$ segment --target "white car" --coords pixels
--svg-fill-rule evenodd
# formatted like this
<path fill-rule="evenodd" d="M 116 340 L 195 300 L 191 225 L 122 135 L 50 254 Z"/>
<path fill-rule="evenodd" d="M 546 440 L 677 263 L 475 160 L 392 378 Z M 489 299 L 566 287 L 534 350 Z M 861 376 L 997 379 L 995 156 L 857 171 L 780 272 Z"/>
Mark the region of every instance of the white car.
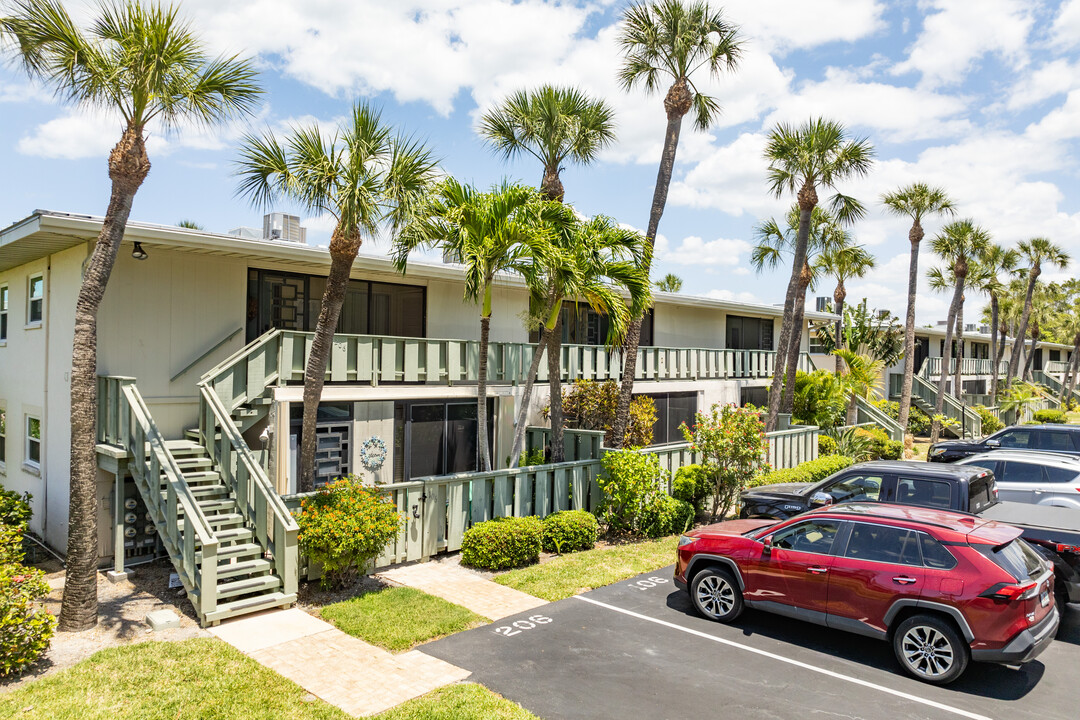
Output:
<path fill-rule="evenodd" d="M 1024 450 L 997 450 L 960 459 L 956 465 L 974 465 L 990 469 L 994 474 L 1000 500 L 1080 509 L 1080 458 L 1055 453 Z"/>

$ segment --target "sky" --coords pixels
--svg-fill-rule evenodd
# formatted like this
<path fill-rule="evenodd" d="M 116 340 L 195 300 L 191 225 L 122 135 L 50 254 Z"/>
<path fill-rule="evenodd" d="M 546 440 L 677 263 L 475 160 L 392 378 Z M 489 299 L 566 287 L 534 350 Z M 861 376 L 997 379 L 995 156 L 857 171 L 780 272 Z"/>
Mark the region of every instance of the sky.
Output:
<path fill-rule="evenodd" d="M 724 111 L 710 130 L 701 133 L 685 122 L 653 264 L 654 278 L 672 272 L 684 279 L 683 293 L 767 304 L 782 303 L 789 269 L 757 274 L 748 263 L 756 224 L 784 213 L 794 199 L 769 194 L 763 150 L 768 132 L 780 122 L 799 123 L 818 116 L 834 119 L 873 144 L 877 159 L 868 177 L 842 183 L 838 189 L 861 200 L 870 211 L 851 231 L 876 256 L 877 266 L 865 279 L 848 281 L 848 301 L 866 298 L 871 307 L 905 312 L 910 223 L 882 212 L 880 194 L 918 180 L 943 187 L 956 203 L 958 217 L 970 217 L 1006 247 L 1036 236 L 1048 237 L 1080 260 L 1080 52 L 1080 0 L 728 0 L 720 5 L 728 21 L 740 27 L 746 46 L 738 69 L 715 78 L 695 77 L 698 88 L 716 98 Z M 546 2 L 539 0 L 183 0 L 181 8 L 212 52 L 254 57 L 266 94 L 255 116 L 215 129 L 149 130 L 150 175 L 135 199 L 132 220 L 169 224 L 191 219 L 213 232 L 260 225 L 262 212 L 237 195 L 234 167 L 239 141 L 247 131 L 284 133 L 299 124 L 336 125 L 361 98 L 381 108 L 385 121 L 429 144 L 446 173 L 484 188 L 508 178 L 539 185 L 542 168 L 529 156 L 507 164 L 475 132 L 481 114 L 512 92 L 546 83 L 577 86 L 615 108 L 618 139 L 589 167 L 567 166 L 562 174 L 567 200 L 585 215 L 605 214 L 638 229 L 647 225 L 665 126 L 662 96 L 622 92 L 615 77 L 621 61 L 617 40 L 625 0 Z M 8 62 L 0 67 L 0 227 L 39 209 L 103 215 L 109 198 L 106 157 L 121 132 L 115 117 L 66 106 Z M 932 293 L 923 278 L 916 312 L 920 325 L 945 318 L 948 295 Z M 302 214 L 311 244 L 327 244 L 333 221 L 284 205 L 275 209 Z M 936 265 L 928 243 L 943 221 L 930 220 L 919 266 Z M 388 241 L 372 239 L 360 252 L 383 256 Z M 1076 276 L 1075 261 L 1066 271 L 1044 271 L 1047 281 Z M 69 1 L 73 15 L 89 18 L 94 6 Z M 824 279 L 813 294 L 831 296 L 833 283 Z M 968 318 L 986 299 L 969 295 Z"/>

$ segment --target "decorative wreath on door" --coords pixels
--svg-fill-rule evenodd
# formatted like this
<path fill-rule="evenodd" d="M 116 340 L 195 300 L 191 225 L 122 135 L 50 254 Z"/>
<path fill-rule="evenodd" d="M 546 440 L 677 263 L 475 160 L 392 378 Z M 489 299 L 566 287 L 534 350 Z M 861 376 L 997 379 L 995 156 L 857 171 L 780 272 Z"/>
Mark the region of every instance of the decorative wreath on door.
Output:
<path fill-rule="evenodd" d="M 371 471 L 377 471 L 382 467 L 386 459 L 387 453 L 387 448 L 385 442 L 377 436 L 373 436 L 361 444 L 360 449 L 360 459 L 365 468 Z"/>

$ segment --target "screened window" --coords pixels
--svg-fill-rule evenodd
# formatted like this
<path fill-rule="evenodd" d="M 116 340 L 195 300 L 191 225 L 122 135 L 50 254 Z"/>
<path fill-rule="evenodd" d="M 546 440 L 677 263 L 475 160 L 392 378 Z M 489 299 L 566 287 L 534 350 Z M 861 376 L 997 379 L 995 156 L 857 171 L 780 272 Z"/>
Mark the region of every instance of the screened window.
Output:
<path fill-rule="evenodd" d="M 44 286 L 44 278 L 42 273 L 29 277 L 28 287 L 27 325 L 40 325 L 43 320 Z"/>
<path fill-rule="evenodd" d="M 847 557 L 860 560 L 917 566 L 922 564 L 919 546 L 918 533 L 913 530 L 882 525 L 862 523 L 852 523 L 852 530 L 845 554 Z"/>
<path fill-rule="evenodd" d="M 41 449 L 41 426 L 39 418 L 27 415 L 26 420 L 25 463 L 36 467 L 40 467 Z"/>
<path fill-rule="evenodd" d="M 773 350 L 773 321 L 770 317 L 765 319 L 732 315 L 728 315 L 726 319 L 726 347 L 733 349 L 748 349 Z"/>
<path fill-rule="evenodd" d="M 902 504 L 915 505 L 929 507 L 938 507 L 947 509 L 951 507 L 951 489 L 949 483 L 919 478 L 899 478 L 897 492 L 897 501 Z"/>
<path fill-rule="evenodd" d="M 5 342 L 8 336 L 8 321 L 9 299 L 9 289 L 7 285 L 0 285 L 0 343 Z"/>
<path fill-rule="evenodd" d="M 657 419 L 653 427 L 653 437 L 652 444 L 656 445 L 670 443 L 681 442 L 685 440 L 680 427 L 684 422 L 688 426 L 692 426 L 697 408 L 697 392 L 682 393 L 651 394 L 647 396 L 654 400 Z"/>
<path fill-rule="evenodd" d="M 829 554 L 840 524 L 834 521 L 817 520 L 809 521 L 785 528 L 772 536 L 772 543 L 773 547 L 796 551 L 820 554 Z"/>
<path fill-rule="evenodd" d="M 480 468 L 477 401 L 464 399 L 456 401 L 434 401 L 400 402 L 395 404 L 395 481 L 422 477 L 476 471 Z M 489 448 L 493 447 L 495 419 L 493 400 L 488 401 L 489 428 Z"/>
<path fill-rule="evenodd" d="M 562 329 L 562 340 L 563 344 L 607 345 L 610 325 L 608 316 L 596 312 L 586 303 L 565 302 L 561 311 Z M 639 347 L 653 346 L 653 310 L 649 309 L 643 317 L 639 342 Z M 531 330 L 529 338 L 532 343 L 539 342 L 539 330 Z"/>

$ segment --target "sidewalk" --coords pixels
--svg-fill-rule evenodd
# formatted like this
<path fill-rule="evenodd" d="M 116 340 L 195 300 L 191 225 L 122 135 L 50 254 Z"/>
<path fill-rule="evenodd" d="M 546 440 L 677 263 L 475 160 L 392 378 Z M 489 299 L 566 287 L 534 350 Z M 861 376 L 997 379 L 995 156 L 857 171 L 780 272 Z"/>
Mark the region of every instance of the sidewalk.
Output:
<path fill-rule="evenodd" d="M 309 692 L 353 715 L 359 716 L 376 714 L 445 685 L 466 679 L 470 672 L 414 650 L 396 656 L 342 632 L 333 626 L 298 609 L 269 611 L 224 622 L 209 631 L 260 663 L 295 682 Z"/>
<path fill-rule="evenodd" d="M 546 601 L 486 579 L 479 574 L 449 562 L 441 561 L 430 561 L 391 569 L 377 573 L 379 577 L 397 584 L 415 588 L 457 604 L 493 621 L 545 605 Z"/>

